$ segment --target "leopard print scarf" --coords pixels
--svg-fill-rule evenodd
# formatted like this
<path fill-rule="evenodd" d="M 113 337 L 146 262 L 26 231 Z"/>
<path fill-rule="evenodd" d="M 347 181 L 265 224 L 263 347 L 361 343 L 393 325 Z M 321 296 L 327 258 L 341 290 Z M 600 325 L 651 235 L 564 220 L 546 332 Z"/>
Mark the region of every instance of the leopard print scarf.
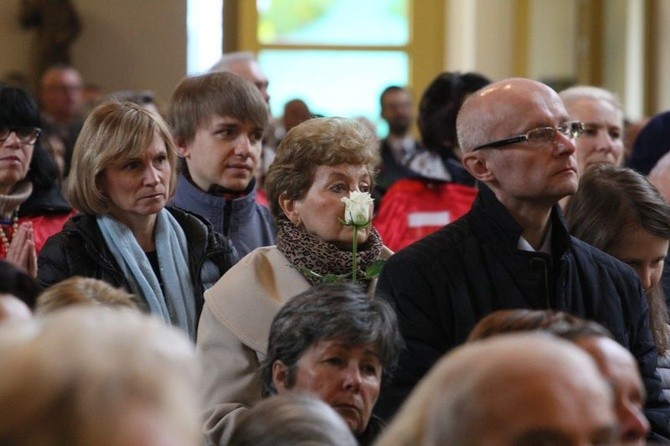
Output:
<path fill-rule="evenodd" d="M 345 275 L 351 272 L 353 253 L 349 250 L 341 250 L 335 245 L 325 241 L 307 232 L 303 226 L 297 226 L 286 219 L 279 219 L 276 240 L 276 247 L 307 280 L 312 286 L 322 282 L 320 276 L 328 274 Z M 358 275 L 362 284 L 369 285 L 369 280 L 363 279 L 366 268 L 380 258 L 383 246 L 378 232 L 372 226 L 367 242 L 359 245 L 357 253 L 358 261 Z M 317 274 L 310 274 L 309 271 Z"/>

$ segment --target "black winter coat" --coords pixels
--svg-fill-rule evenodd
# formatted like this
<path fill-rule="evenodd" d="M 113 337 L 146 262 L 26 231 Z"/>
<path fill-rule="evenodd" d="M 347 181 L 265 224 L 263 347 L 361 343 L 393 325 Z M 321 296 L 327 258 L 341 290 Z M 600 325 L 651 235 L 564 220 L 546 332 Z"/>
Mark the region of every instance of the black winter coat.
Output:
<path fill-rule="evenodd" d="M 400 329 L 408 346 L 400 359 L 400 367 L 394 379 L 382 393 L 375 410 L 383 419 L 392 415 L 417 382 L 443 354 L 464 341 L 475 324 L 483 317 L 496 310 L 518 308 L 563 310 L 600 323 L 610 330 L 617 341 L 630 350 L 637 359 L 648 395 L 645 411 L 654 433 L 670 439 L 670 405 L 661 394 L 661 382 L 655 373 L 657 355 L 649 328 L 647 304 L 638 278 L 631 268 L 618 260 L 569 235 L 557 205 L 551 213 L 551 254 L 517 250 L 517 244 L 523 230 L 487 186 L 482 186 L 471 211 L 460 219 L 395 254 L 386 263 L 378 282 L 377 293 L 395 306 L 398 314 Z"/>
<path fill-rule="evenodd" d="M 40 286 L 44 288 L 73 276 L 79 276 L 100 279 L 116 287 L 132 292 L 131 286 L 108 247 L 99 229 L 94 215 L 80 214 L 72 217 L 66 224 L 61 232 L 49 238 L 39 254 L 38 261 L 38 281 Z M 173 207 L 165 207 L 177 221 L 184 231 L 188 242 L 188 259 L 190 274 L 195 283 L 197 316 L 199 317 L 204 302 L 203 297 L 204 290 L 210 286 L 236 262 L 236 254 L 229 240 L 214 232 L 209 222 L 196 214 Z M 205 279 L 207 283 L 203 283 L 202 271 L 205 261 L 211 261 L 218 268 L 218 272 L 210 273 Z"/>

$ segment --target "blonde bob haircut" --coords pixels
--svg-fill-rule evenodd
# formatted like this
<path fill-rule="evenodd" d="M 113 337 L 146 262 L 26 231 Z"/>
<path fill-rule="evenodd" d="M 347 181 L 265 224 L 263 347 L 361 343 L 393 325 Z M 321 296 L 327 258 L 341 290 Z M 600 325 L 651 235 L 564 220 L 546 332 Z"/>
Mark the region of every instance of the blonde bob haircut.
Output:
<path fill-rule="evenodd" d="M 102 176 L 106 168 L 121 164 L 127 160 L 142 157 L 146 149 L 156 134 L 164 141 L 167 152 L 168 162 L 171 168 L 168 196 L 172 196 L 176 182 L 176 147 L 168 126 L 159 114 L 142 105 L 130 102 L 120 102 L 114 101 L 101 104 L 92 111 L 85 121 L 74 147 L 71 168 L 66 187 L 68 198 L 73 207 L 84 213 L 98 215 L 107 213 L 109 208 L 109 200 L 102 186 Z"/>
<path fill-rule="evenodd" d="M 295 200 L 303 200 L 314 180 L 317 166 L 334 166 L 345 164 L 365 166 L 370 174 L 371 180 L 370 188 L 374 187 L 374 173 L 380 161 L 377 136 L 364 125 L 355 120 L 336 117 L 316 118 L 305 121 L 293 128 L 284 136 L 277 150 L 276 156 L 266 176 L 265 185 L 271 211 L 276 221 L 285 217 L 279 203 L 279 197 Z"/>

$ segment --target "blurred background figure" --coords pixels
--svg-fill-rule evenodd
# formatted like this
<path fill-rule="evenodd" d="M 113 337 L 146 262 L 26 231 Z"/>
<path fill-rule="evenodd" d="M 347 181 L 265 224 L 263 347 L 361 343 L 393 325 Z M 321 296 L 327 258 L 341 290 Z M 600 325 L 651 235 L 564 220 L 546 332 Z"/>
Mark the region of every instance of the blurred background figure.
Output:
<path fill-rule="evenodd" d="M 251 52 L 242 51 L 240 52 L 234 52 L 223 54 L 220 60 L 210 68 L 209 72 L 231 72 L 240 76 L 253 83 L 259 90 L 263 96 L 265 102 L 269 104 L 270 95 L 268 91 L 269 81 L 267 77 L 263 72 L 255 57 Z"/>
<path fill-rule="evenodd" d="M 634 144 L 640 131 L 644 128 L 651 118 L 646 116 L 638 120 L 634 120 L 624 119 L 624 148 L 625 154 L 624 159 L 626 163 L 631 157 L 633 150 Z"/>
<path fill-rule="evenodd" d="M 0 406 L 6 408 L 0 418 L 0 443 L 9 446 L 55 446 L 64 444 L 86 446 L 196 446 L 200 444 L 197 387 L 198 370 L 193 345 L 183 333 L 166 326 L 160 320 L 132 311 L 90 307 L 67 309 L 42 318 L 36 318 L 20 326 L 15 324 L 0 326 Z"/>
<path fill-rule="evenodd" d="M 130 90 L 121 90 L 113 92 L 106 96 L 103 100 L 127 101 L 142 105 L 149 108 L 155 112 L 161 114 L 160 110 L 155 100 L 155 93 L 150 90 Z"/>
<path fill-rule="evenodd" d="M 275 130 L 277 143 L 279 143 L 286 133 L 294 127 L 303 122 L 314 117 L 306 103 L 301 99 L 293 99 L 285 103 L 284 110 L 281 120 L 281 125 Z"/>
<path fill-rule="evenodd" d="M 615 445 L 618 437 L 618 423 L 613 409 L 611 389 L 587 354 L 568 342 L 548 336 L 524 333 L 502 335 L 458 347 L 444 356 L 416 386 L 376 445 L 381 446 L 448 445 L 471 446 L 508 446 L 532 444 L 556 444 L 567 445 L 590 444 Z"/>
<path fill-rule="evenodd" d="M 292 394 L 278 395 L 261 401 L 243 415 L 232 433 L 228 446 L 288 446 L 301 445 L 324 446 L 358 446 L 358 443 L 345 422 L 335 410 L 321 400 L 306 394 Z"/>
<path fill-rule="evenodd" d="M 120 288 L 115 288 L 103 280 L 75 276 L 52 285 L 40 293 L 37 299 L 35 310 L 36 315 L 47 314 L 60 309 L 67 308 L 74 305 L 87 305 L 92 306 L 96 305 L 110 307 L 121 307 L 139 310 L 140 304 L 137 297 Z"/>
<path fill-rule="evenodd" d="M 203 291 L 210 286 L 234 263 L 235 255 L 230 241 L 215 233 L 209 223 L 198 215 L 166 205 L 174 191 L 176 180 L 176 146 L 167 124 L 158 114 L 143 106 L 129 102 L 107 102 L 99 106 L 88 116 L 74 150 L 73 169 L 68 182 L 68 198 L 81 213 L 71 218 L 62 231 L 49 239 L 39 256 L 39 283 L 44 288 L 73 276 L 98 278 L 138 296 L 144 307 L 167 323 L 180 327 L 195 339 L 197 323 L 203 303 Z"/>
<path fill-rule="evenodd" d="M 32 311 L 39 292 L 39 288 L 35 280 L 24 272 L 6 261 L 0 260 L 0 323 L 7 321 L 24 321 L 32 317 Z"/>
<path fill-rule="evenodd" d="M 385 243 L 392 250 L 397 251 L 430 234 L 463 215 L 470 209 L 476 194 L 474 178 L 465 170 L 460 161 L 461 155 L 456 133 L 456 117 L 464 100 L 471 94 L 489 83 L 488 79 L 477 73 L 444 72 L 438 75 L 423 93 L 419 108 L 418 124 L 424 149 L 417 152 L 406 162 L 410 172 L 405 178 L 397 179 L 378 205 L 378 212 L 374 221 Z"/>
<path fill-rule="evenodd" d="M 647 176 L 649 179 L 659 190 L 667 202 L 670 202 L 670 154 L 670 143 L 670 111 L 666 111 L 655 116 L 641 129 L 635 141 L 631 156 L 626 165 Z"/>
<path fill-rule="evenodd" d="M 68 175 L 70 167 L 70 162 L 74 145 L 83 124 L 83 82 L 80 74 L 74 67 L 67 65 L 55 65 L 48 68 L 41 76 L 38 88 L 38 100 L 44 133 L 48 136 L 55 134 L 63 141 L 66 150 L 64 176 Z"/>
<path fill-rule="evenodd" d="M 82 25 L 73 0 L 21 0 L 20 20 L 23 28 L 37 28 L 36 45 L 37 68 L 36 72 L 39 76 L 50 67 L 56 64 L 71 64 L 70 49 L 72 44 L 81 32 Z"/>
<path fill-rule="evenodd" d="M 312 115 L 306 103 L 300 99 L 294 99 L 287 102 L 284 106 L 284 112 L 282 116 L 282 123 L 285 133 L 302 122 L 312 118 Z"/>
<path fill-rule="evenodd" d="M 577 166 L 579 175 L 583 174 L 589 167 L 599 164 L 608 164 L 619 166 L 624 162 L 624 113 L 622 104 L 612 92 L 598 87 L 588 86 L 575 86 L 562 91 L 559 94 L 565 106 L 571 120 L 580 121 L 584 124 L 585 130 L 575 141 Z"/>
<path fill-rule="evenodd" d="M 388 126 L 388 133 L 380 142 L 381 164 L 379 170 L 376 190 L 380 198 L 397 179 L 413 175 L 407 168 L 408 162 L 421 151 L 421 146 L 411 133 L 411 129 L 415 115 L 413 102 L 411 94 L 405 87 L 393 85 L 384 89 L 380 97 L 381 116 Z"/>
<path fill-rule="evenodd" d="M 0 258 L 9 261 L 33 277 L 37 275 L 37 255 L 48 238 L 61 230 L 66 221 L 74 212 L 61 193 L 58 183 L 58 169 L 48 153 L 43 149 L 40 122 L 36 104 L 26 91 L 17 88 L 0 86 Z"/>
<path fill-rule="evenodd" d="M 515 310 L 498 310 L 481 319 L 473 328 L 468 338 L 468 342 L 477 341 L 506 333 L 525 332 L 544 332 L 569 341 L 586 351 L 596 363 L 601 374 L 611 385 L 614 395 L 614 406 L 619 422 L 619 438 L 623 446 L 643 446 L 650 429 L 650 425 L 643 412 L 646 394 L 643 382 L 635 360 L 631 353 L 613 339 L 611 333 L 601 325 L 564 312 L 548 310 L 513 309 Z"/>

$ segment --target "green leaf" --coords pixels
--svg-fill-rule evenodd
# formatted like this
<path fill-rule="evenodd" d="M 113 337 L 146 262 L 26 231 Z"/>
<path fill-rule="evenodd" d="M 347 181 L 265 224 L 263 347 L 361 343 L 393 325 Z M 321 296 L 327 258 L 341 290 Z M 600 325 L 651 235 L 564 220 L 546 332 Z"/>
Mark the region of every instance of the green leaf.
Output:
<path fill-rule="evenodd" d="M 387 260 L 377 260 L 374 262 L 366 268 L 365 275 L 366 279 L 373 279 L 378 277 L 379 276 L 386 261 Z"/>

